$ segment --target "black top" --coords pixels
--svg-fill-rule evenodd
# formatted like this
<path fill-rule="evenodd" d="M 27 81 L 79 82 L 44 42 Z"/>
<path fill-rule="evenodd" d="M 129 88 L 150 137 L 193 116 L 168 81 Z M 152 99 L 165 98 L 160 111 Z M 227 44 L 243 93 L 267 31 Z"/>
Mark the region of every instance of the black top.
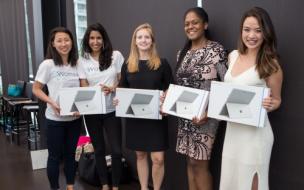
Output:
<path fill-rule="evenodd" d="M 161 59 L 161 63 L 160 67 L 156 70 L 151 70 L 148 66 L 147 60 L 139 60 L 139 65 L 138 63 L 139 71 L 134 73 L 129 73 L 127 69 L 127 64 L 123 64 L 122 68 L 121 73 L 120 87 L 128 88 L 147 89 L 162 90 L 166 90 L 169 86 L 169 85 L 172 81 L 172 73 L 171 68 L 166 59 Z"/>
<path fill-rule="evenodd" d="M 144 119 L 130 118 L 126 118 L 126 147 L 132 150 L 143 151 L 160 151 L 168 149 L 168 134 L 167 121 L 166 119 L 158 120 Z M 173 80 L 171 68 L 166 59 L 161 59 L 161 65 L 157 70 L 153 70 L 149 69 L 148 64 L 146 60 L 139 60 L 139 71 L 134 73 L 129 73 L 127 68 L 127 64 L 123 64 L 121 72 L 121 78 L 119 87 L 128 88 L 146 89 L 159 90 L 167 90 L 170 84 Z"/>

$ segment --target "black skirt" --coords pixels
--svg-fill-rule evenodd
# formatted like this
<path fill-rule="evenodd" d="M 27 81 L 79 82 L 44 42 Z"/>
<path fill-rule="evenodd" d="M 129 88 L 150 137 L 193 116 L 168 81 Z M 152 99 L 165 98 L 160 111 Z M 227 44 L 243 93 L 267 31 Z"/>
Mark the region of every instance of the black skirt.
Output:
<path fill-rule="evenodd" d="M 158 120 L 127 118 L 126 121 L 126 147 L 129 149 L 137 151 L 153 152 L 156 151 L 163 151 L 168 149 L 168 125 L 167 118 L 163 118 L 162 120 Z"/>

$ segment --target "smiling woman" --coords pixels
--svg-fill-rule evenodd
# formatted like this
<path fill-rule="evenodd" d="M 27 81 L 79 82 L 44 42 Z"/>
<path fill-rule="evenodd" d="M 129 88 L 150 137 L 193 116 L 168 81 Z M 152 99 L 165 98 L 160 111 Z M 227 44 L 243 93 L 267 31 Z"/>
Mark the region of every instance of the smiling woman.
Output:
<path fill-rule="evenodd" d="M 112 104 L 115 93 L 115 89 L 118 84 L 120 77 L 121 67 L 124 61 L 124 58 L 120 52 L 112 49 L 112 44 L 105 28 L 99 23 L 94 23 L 96 24 L 89 25 L 83 37 L 81 49 L 82 55 L 79 61 L 80 67 L 85 71 L 85 79 L 81 84 L 81 86 L 100 86 L 100 89 L 104 92 L 106 103 L 106 113 L 102 114 L 84 115 L 87 128 L 91 138 L 95 153 L 97 172 L 102 186 L 102 190 L 109 190 L 109 185 L 105 155 L 106 154 L 105 145 L 109 144 L 110 146 L 112 162 L 112 182 L 113 190 L 118 190 L 120 183 L 122 165 L 121 160 L 122 155 L 121 151 L 121 122 L 120 118 L 115 117 L 115 109 Z M 106 139 L 108 140 L 106 144 Z"/>
<path fill-rule="evenodd" d="M 68 58 L 70 51 L 72 47 L 72 41 L 70 37 L 67 33 L 61 32 L 59 32 L 55 34 L 54 40 L 52 44 L 52 45 L 63 59 L 63 64 L 68 64 Z"/>
<path fill-rule="evenodd" d="M 255 7 L 245 12 L 241 20 L 238 50 L 232 51 L 229 55 L 229 68 L 225 76 L 225 82 L 237 84 L 267 87 L 271 89 L 271 96 L 263 99 L 263 106 L 268 112 L 276 110 L 281 105 L 281 89 L 283 77 L 281 68 L 278 62 L 278 56 L 276 52 L 276 37 L 270 17 L 263 8 Z M 231 122 L 227 122 L 227 126 L 223 151 L 222 156 L 222 168 L 220 189 L 223 190 L 231 189 L 236 190 L 269 190 L 268 177 L 269 165 L 274 138 L 271 125 L 267 115 L 264 128 L 256 128 Z"/>
<path fill-rule="evenodd" d="M 143 30 L 139 30 L 136 35 L 136 41 L 135 43 L 139 51 L 148 52 L 152 44 L 152 39 L 150 34 L 148 30 L 146 29 L 141 29 Z"/>
<path fill-rule="evenodd" d="M 156 49 L 156 45 L 154 37 L 154 33 L 152 31 L 152 27 L 148 24 L 146 23 L 141 25 L 136 28 L 133 34 L 131 44 L 130 53 L 129 57 L 127 61 L 128 72 L 137 72 L 139 68 L 139 61 L 138 63 L 139 58 L 147 61 L 149 68 L 154 70 L 158 69 L 161 63 L 161 61 L 159 57 Z"/>
<path fill-rule="evenodd" d="M 79 117 L 71 116 L 60 116 L 59 98 L 58 97 L 59 91 L 62 87 L 67 85 L 71 87 L 80 87 L 80 79 L 85 76 L 78 67 L 77 62 L 77 58 L 78 58 L 73 37 L 71 33 L 68 29 L 61 27 L 57 27 L 52 30 L 49 38 L 46 58 L 39 66 L 33 86 L 33 92 L 36 97 L 47 103 L 47 108 L 45 114 L 47 120 L 46 124 L 47 130 L 47 144 L 48 150 L 47 173 L 51 188 L 52 189 L 59 189 L 59 168 L 61 159 L 64 158 L 65 174 L 66 176 L 67 190 L 73 190 L 74 183 L 76 172 L 75 151 L 79 135 L 80 135 L 81 120 Z M 42 90 L 45 85 L 47 86 L 49 93 L 48 95 Z"/>
<path fill-rule="evenodd" d="M 263 41 L 263 35 L 262 30 L 256 18 L 252 17 L 248 17 L 244 22 L 242 32 L 242 39 L 244 43 L 248 48 L 255 49 L 259 48 Z"/>
<path fill-rule="evenodd" d="M 223 80 L 227 67 L 227 55 L 222 45 L 214 41 L 209 40 L 207 35 L 208 23 L 208 16 L 204 9 L 197 7 L 189 9 L 185 14 L 184 19 L 184 30 L 188 39 L 184 47 L 178 54 L 177 69 L 176 67 L 177 84 L 179 85 L 206 90 L 210 90 L 211 80 Z M 179 153 L 187 156 L 187 168 L 189 189 L 201 189 L 212 190 L 212 178 L 208 168 L 213 145 L 219 122 L 214 119 L 206 118 L 206 116 L 202 116 L 198 118 L 194 117 L 192 121 L 180 118 L 178 120 L 178 130 L 176 150 Z"/>
<path fill-rule="evenodd" d="M 121 75 L 120 87 L 129 88 L 159 90 L 166 91 L 169 85 L 172 81 L 172 74 L 170 66 L 166 60 L 159 57 L 156 48 L 155 38 L 150 24 L 145 23 L 136 28 L 132 36 L 130 54 L 126 64 L 123 65 Z M 141 190 L 148 190 L 149 169 L 148 158 L 150 155 L 152 162 L 152 177 L 154 190 L 160 190 L 165 173 L 164 160 L 164 152 L 168 147 L 168 135 L 167 118 L 160 120 L 141 119 L 135 118 L 126 118 L 126 146 L 127 148 L 135 151 L 136 155 L 137 170 L 141 186 Z"/>

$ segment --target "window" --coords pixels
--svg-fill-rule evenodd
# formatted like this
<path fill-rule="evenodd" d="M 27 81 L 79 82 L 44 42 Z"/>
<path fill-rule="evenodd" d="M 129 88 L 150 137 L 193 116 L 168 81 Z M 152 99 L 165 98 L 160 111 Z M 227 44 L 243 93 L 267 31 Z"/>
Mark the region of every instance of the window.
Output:
<path fill-rule="evenodd" d="M 2 83 L 1 68 L 1 66 L 0 67 L 0 96 L 3 94 Z M 0 64 L 1 65 L 1 62 Z"/>
<path fill-rule="evenodd" d="M 87 19 L 86 0 L 74 0 L 74 9 L 75 19 L 76 31 L 77 41 L 78 49 L 80 49 L 81 45 L 81 43 L 82 39 L 87 27 Z"/>
<path fill-rule="evenodd" d="M 28 56 L 29 72 L 29 76 L 30 80 L 32 80 L 34 75 L 33 74 L 33 69 L 32 64 L 33 64 L 32 60 L 31 47 L 30 43 L 29 30 L 28 18 L 27 1 L 29 0 L 24 0 L 24 4 L 25 16 L 25 24 L 26 30 L 27 52 Z"/>
<path fill-rule="evenodd" d="M 86 22 L 87 20 L 86 16 L 78 16 L 78 20 L 81 22 Z"/>
<path fill-rule="evenodd" d="M 86 10 L 86 5 L 84 4 L 80 4 L 78 5 L 79 9 L 80 10 Z"/>
<path fill-rule="evenodd" d="M 197 0 L 197 5 L 198 7 L 202 7 L 202 1 L 204 0 Z"/>

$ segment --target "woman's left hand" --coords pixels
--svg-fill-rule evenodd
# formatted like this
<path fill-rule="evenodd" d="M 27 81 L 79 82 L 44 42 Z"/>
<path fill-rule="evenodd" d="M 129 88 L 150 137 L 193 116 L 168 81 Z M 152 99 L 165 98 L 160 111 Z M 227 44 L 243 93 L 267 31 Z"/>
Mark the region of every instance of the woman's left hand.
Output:
<path fill-rule="evenodd" d="M 109 86 L 104 85 L 100 85 L 102 90 L 106 96 L 113 92 L 114 90 L 114 88 Z"/>
<path fill-rule="evenodd" d="M 163 110 L 163 104 L 166 97 L 166 95 L 167 91 L 163 92 L 160 94 L 160 113 L 162 116 L 166 116 L 169 114 L 164 113 Z"/>
<path fill-rule="evenodd" d="M 114 107 L 118 106 L 119 102 L 119 100 L 115 97 L 114 97 L 112 102 L 113 106 L 116 106 Z"/>
<path fill-rule="evenodd" d="M 207 112 L 204 112 L 204 113 L 201 117 L 197 118 L 199 117 L 194 117 L 192 120 L 193 124 L 196 125 L 202 125 L 206 123 L 207 123 L 208 119 L 207 114 Z"/>

